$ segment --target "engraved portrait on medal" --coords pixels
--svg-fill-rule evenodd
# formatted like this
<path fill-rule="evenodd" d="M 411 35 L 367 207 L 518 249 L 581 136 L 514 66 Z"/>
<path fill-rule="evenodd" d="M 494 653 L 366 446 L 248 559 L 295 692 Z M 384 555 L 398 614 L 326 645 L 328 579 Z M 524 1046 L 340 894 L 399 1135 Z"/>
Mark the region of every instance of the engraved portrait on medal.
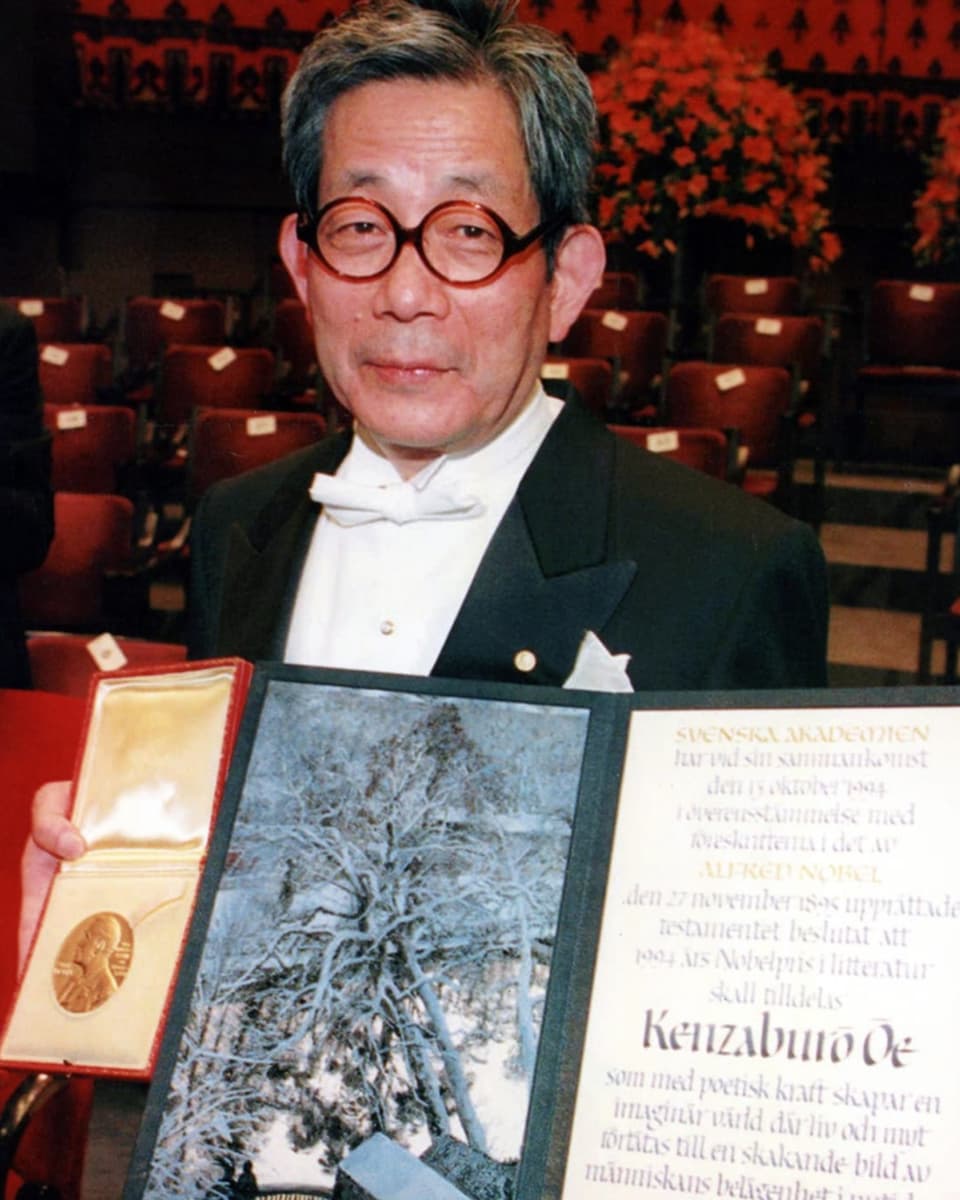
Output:
<path fill-rule="evenodd" d="M 133 953 L 133 933 L 129 923 L 121 914 L 105 911 L 92 914 L 76 925 L 62 943 L 55 960 L 52 978 L 57 1001 L 64 1010 L 77 1014 L 86 1014 L 98 1008 L 120 989 L 129 970 Z"/>

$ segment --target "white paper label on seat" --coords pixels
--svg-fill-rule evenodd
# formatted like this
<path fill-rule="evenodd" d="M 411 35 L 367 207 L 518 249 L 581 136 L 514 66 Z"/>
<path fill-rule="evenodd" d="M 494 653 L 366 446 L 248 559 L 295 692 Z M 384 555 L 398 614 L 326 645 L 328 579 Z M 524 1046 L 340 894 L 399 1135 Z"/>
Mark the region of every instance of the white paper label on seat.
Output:
<path fill-rule="evenodd" d="M 186 307 L 173 301 L 167 300 L 162 303 L 159 310 L 161 316 L 167 319 L 178 321 L 182 321 L 186 314 Z"/>
<path fill-rule="evenodd" d="M 81 408 L 60 410 L 56 416 L 56 425 L 57 429 L 64 430 L 84 428 L 87 426 L 88 422 L 86 409 Z"/>
<path fill-rule="evenodd" d="M 276 433 L 277 427 L 276 416 L 268 414 L 266 415 L 260 415 L 247 418 L 246 425 L 246 429 L 247 435 L 252 437 L 257 436 L 271 435 Z"/>
<path fill-rule="evenodd" d="M 778 336 L 782 331 L 782 322 L 779 318 L 759 318 L 755 323 L 755 332 L 761 335 L 774 336 Z"/>
<path fill-rule="evenodd" d="M 18 311 L 23 315 L 29 317 L 37 317 L 43 315 L 44 311 L 44 302 L 40 299 L 24 299 L 18 302 Z"/>
<path fill-rule="evenodd" d="M 237 353 L 230 347 L 224 347 L 208 357 L 208 363 L 213 370 L 217 371 L 221 371 L 237 360 Z"/>
<path fill-rule="evenodd" d="M 69 359 L 70 353 L 62 347 L 48 344 L 43 347 L 40 356 L 41 361 L 48 364 L 60 367 L 65 365 Z"/>
<path fill-rule="evenodd" d="M 769 290 L 769 281 L 765 278 L 747 279 L 744 284 L 744 290 L 746 295 L 761 295 L 766 294 Z"/>
<path fill-rule="evenodd" d="M 621 332 L 627 327 L 628 321 L 627 317 L 621 313 L 614 310 L 608 310 L 604 314 L 601 320 L 602 325 L 617 332 Z"/>
<path fill-rule="evenodd" d="M 715 378 L 715 384 L 719 391 L 725 391 L 730 390 L 742 385 L 746 382 L 746 377 L 744 371 L 739 366 L 728 371 L 718 374 Z"/>
<path fill-rule="evenodd" d="M 569 378 L 569 364 L 564 362 L 546 362 L 542 365 L 540 374 L 543 379 L 565 380 Z"/>
<path fill-rule="evenodd" d="M 908 294 L 910 299 L 925 303 L 929 303 L 933 301 L 935 297 L 935 289 L 932 285 L 916 283 L 910 287 Z"/>
<path fill-rule="evenodd" d="M 678 431 L 668 430 L 649 434 L 646 439 L 646 448 L 655 453 L 664 453 L 677 450 L 680 443 Z"/>
<path fill-rule="evenodd" d="M 128 660 L 115 639 L 110 633 L 105 633 L 86 643 L 86 648 L 99 670 L 104 671 L 112 671 L 117 670 L 127 665 Z"/>

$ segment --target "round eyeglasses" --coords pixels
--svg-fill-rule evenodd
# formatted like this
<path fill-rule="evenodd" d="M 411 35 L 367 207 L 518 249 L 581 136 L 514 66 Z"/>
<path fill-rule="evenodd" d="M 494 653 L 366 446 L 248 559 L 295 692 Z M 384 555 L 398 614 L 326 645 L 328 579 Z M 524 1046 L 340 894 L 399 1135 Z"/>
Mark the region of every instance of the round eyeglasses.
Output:
<path fill-rule="evenodd" d="M 458 200 L 443 203 L 430 210 L 415 228 L 404 228 L 389 210 L 374 200 L 349 196 L 328 203 L 315 214 L 300 212 L 296 236 L 310 247 L 325 266 L 339 277 L 358 281 L 376 279 L 391 269 L 406 242 L 412 243 L 427 268 L 439 278 L 453 284 L 480 284 L 492 278 L 510 259 L 567 222 L 559 216 L 540 224 L 520 237 L 494 211 L 479 203 Z"/>

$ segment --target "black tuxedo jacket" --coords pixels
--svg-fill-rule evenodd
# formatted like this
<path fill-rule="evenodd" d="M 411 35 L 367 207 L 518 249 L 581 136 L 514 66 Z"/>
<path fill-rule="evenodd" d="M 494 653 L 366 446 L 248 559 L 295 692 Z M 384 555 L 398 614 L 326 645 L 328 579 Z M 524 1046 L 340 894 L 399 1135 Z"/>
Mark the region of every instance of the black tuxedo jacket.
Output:
<path fill-rule="evenodd" d="M 551 428 L 489 546 L 434 669 L 434 676 L 562 685 L 570 673 L 585 630 L 596 632 L 611 653 L 630 653 L 629 674 L 635 690 L 818 686 L 824 684 L 828 603 L 823 555 L 811 529 L 735 488 L 627 444 L 579 407 L 568 404 Z M 349 435 L 341 435 L 210 489 L 198 508 L 192 533 L 191 653 L 195 658 L 226 654 L 258 659 L 281 658 L 295 591 L 319 508 L 307 496 L 314 471 L 334 472 L 349 447 Z"/>

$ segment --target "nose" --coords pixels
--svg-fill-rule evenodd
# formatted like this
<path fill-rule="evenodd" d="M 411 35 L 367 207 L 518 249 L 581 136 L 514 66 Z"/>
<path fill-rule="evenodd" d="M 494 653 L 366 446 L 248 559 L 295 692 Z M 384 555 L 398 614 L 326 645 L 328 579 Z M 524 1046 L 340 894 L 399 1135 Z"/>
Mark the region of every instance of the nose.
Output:
<path fill-rule="evenodd" d="M 376 315 L 406 322 L 425 316 L 441 318 L 449 312 L 449 296 L 446 285 L 430 271 L 412 242 L 407 242 L 401 249 L 397 259 L 377 284 L 374 306 Z"/>

